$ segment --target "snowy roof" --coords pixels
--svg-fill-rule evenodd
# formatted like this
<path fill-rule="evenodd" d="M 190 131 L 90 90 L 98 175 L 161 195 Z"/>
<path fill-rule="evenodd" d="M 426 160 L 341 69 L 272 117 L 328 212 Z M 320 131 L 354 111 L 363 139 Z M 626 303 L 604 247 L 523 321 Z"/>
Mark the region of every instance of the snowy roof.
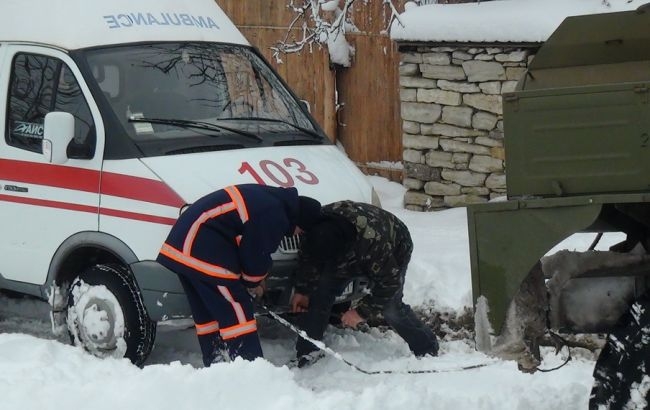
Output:
<path fill-rule="evenodd" d="M 112 0 L 108 1 L 88 0 L 0 0 L 0 41 L 32 42 L 52 45 L 67 49 L 74 49 L 112 44 L 119 44 L 150 41 L 218 41 L 242 44 L 250 44 L 213 0 L 188 0 L 184 1 L 172 0 Z"/>
<path fill-rule="evenodd" d="M 645 0 L 499 0 L 476 3 L 454 4 L 434 4 L 418 6 L 410 2 L 406 4 L 405 10 L 392 25 L 390 35 L 393 40 L 404 42 L 413 41 L 442 42 L 498 42 L 511 43 L 544 42 L 566 17 L 570 16 L 633 10 L 650 1 Z"/>

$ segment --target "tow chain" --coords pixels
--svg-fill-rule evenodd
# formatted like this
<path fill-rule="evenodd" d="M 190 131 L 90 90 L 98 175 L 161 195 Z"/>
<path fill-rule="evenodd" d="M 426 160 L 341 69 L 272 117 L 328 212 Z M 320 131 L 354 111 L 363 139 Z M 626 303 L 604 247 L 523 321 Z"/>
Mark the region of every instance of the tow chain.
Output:
<path fill-rule="evenodd" d="M 549 331 L 549 335 L 553 338 L 560 341 L 556 346 L 556 356 L 560 352 L 561 348 L 565 346 L 567 347 L 568 355 L 565 361 L 561 364 L 553 368 L 544 369 L 537 367 L 535 369 L 541 372 L 549 372 L 557 370 L 568 364 L 568 362 L 572 360 L 571 350 L 566 341 L 566 340 L 556 333 Z"/>
<path fill-rule="evenodd" d="M 258 307 L 278 322 L 286 327 L 302 338 L 314 344 L 317 348 L 333 357 L 359 372 L 368 375 L 393 374 L 417 374 L 438 373 L 457 372 L 471 370 L 489 366 L 501 362 L 498 360 L 493 360 L 486 362 L 472 365 L 443 369 L 406 370 L 394 370 L 390 369 L 384 370 L 367 370 L 343 358 L 340 353 L 336 352 L 321 341 L 315 340 L 309 337 L 304 331 L 299 329 L 276 313 L 272 311 L 262 304 L 258 304 Z"/>

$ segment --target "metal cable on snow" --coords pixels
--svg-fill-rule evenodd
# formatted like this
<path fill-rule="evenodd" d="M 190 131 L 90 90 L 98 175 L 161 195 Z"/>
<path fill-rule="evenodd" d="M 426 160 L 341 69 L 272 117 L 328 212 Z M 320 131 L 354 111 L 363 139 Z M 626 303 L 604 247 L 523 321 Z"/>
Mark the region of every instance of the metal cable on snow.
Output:
<path fill-rule="evenodd" d="M 456 372 L 476 369 L 494 364 L 500 361 L 494 360 L 488 362 L 472 365 L 446 369 L 405 370 L 376 370 L 372 371 L 364 369 L 342 357 L 339 353 L 333 350 L 321 341 L 315 340 L 309 337 L 304 331 L 299 329 L 276 313 L 272 311 L 263 305 L 258 305 L 264 312 L 268 314 L 274 319 L 291 330 L 300 337 L 310 342 L 322 351 L 334 357 L 348 366 L 360 372 L 368 375 L 389 374 L 416 374 L 437 373 Z"/>

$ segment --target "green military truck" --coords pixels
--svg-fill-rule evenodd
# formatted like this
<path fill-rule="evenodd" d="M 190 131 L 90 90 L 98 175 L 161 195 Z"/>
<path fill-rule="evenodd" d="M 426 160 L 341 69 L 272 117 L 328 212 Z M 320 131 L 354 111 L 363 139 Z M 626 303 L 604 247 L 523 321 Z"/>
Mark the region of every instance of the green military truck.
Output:
<path fill-rule="evenodd" d="M 560 334 L 608 333 L 594 372 L 595 381 L 590 404 L 620 407 L 633 400 L 650 400 L 650 235 L 650 7 L 642 6 L 638 10 L 567 18 L 539 50 L 514 92 L 503 94 L 507 187 L 507 200 L 468 206 L 468 221 L 477 347 L 492 355 L 516 359 L 523 370 L 534 370 L 539 363 L 539 343 L 549 331 Z M 549 256 L 549 251 L 565 239 L 577 232 L 593 232 L 596 239 L 604 232 L 620 232 L 625 240 L 604 251 L 594 251 L 595 243 L 583 252 L 562 251 Z"/>

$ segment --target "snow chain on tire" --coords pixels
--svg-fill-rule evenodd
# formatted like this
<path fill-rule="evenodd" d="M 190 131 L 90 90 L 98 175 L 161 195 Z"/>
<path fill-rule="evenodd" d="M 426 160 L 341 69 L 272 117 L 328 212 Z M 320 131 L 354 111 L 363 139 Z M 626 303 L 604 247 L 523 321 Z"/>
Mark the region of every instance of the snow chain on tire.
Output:
<path fill-rule="evenodd" d="M 142 366 L 152 350 L 155 338 L 156 328 L 156 323 L 151 321 L 145 308 L 141 294 L 128 268 L 120 265 L 109 264 L 111 265 L 95 265 L 82 272 L 72 284 L 68 297 L 69 310 L 76 302 L 73 296 L 73 288 L 80 287 L 83 283 L 93 286 L 105 286 L 115 297 L 118 301 L 124 317 L 124 333 L 123 337 L 126 343 L 126 351 L 123 355 L 137 366 Z M 81 325 L 75 322 L 76 327 Z"/>

